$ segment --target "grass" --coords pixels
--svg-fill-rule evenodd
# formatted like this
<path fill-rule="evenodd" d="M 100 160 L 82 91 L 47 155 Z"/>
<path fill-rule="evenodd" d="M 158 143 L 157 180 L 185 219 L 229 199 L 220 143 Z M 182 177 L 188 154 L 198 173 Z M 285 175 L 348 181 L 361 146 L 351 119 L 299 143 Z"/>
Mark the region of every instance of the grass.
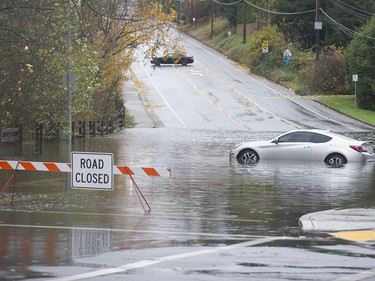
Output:
<path fill-rule="evenodd" d="M 355 105 L 355 100 L 354 96 L 337 96 L 333 97 L 321 97 L 314 99 L 323 104 L 336 110 L 346 114 L 357 119 L 372 125 L 375 125 L 375 112 L 367 110 L 357 108 Z"/>

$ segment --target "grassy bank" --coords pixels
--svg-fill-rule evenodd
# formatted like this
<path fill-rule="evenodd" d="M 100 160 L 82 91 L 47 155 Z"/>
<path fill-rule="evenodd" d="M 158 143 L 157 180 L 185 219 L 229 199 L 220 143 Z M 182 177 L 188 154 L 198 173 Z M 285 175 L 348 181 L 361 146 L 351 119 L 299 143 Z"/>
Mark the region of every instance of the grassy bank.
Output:
<path fill-rule="evenodd" d="M 282 53 L 275 56 L 275 53 L 279 52 L 287 47 L 291 49 L 294 47 L 283 41 L 277 42 L 281 47 L 277 50 L 273 50 L 272 55 L 267 55 L 267 59 L 275 62 L 272 68 L 265 64 L 263 65 L 265 56 L 259 58 L 259 64 L 255 67 L 250 64 L 258 57 L 248 57 L 247 54 L 266 39 L 258 39 L 248 35 L 246 44 L 243 44 L 243 36 L 235 33 L 235 30 L 229 28 L 226 22 L 219 19 L 215 19 L 214 26 L 214 35 L 211 39 L 211 27 L 209 22 L 200 24 L 193 27 L 187 27 L 184 31 L 191 36 L 221 52 L 231 59 L 237 62 L 254 73 L 293 90 L 296 94 L 305 95 L 313 94 L 321 96 L 320 92 L 311 93 L 308 89 L 314 87 L 307 87 L 305 82 L 309 81 L 316 85 L 320 85 L 325 82 L 317 79 L 323 75 L 311 76 L 312 72 L 308 72 L 306 66 L 315 60 L 312 53 L 300 52 L 293 50 L 294 55 L 292 64 L 284 64 L 282 61 Z M 353 96 L 342 96 L 343 92 L 340 91 L 341 87 L 336 85 L 334 88 L 339 91 L 335 93 L 328 92 L 327 97 L 322 97 L 316 98 L 317 101 L 343 113 L 370 124 L 375 125 L 375 112 L 356 108 Z M 231 35 L 227 34 L 229 30 Z M 273 36 L 277 38 L 278 34 Z"/>
<path fill-rule="evenodd" d="M 324 97 L 316 98 L 317 101 L 327 106 L 332 108 L 345 114 L 353 117 L 357 119 L 365 122 L 369 124 L 375 125 L 375 112 L 373 111 L 366 110 L 360 109 L 355 106 L 355 100 L 354 96 L 348 96 L 340 97 L 342 96 L 338 97 Z"/>

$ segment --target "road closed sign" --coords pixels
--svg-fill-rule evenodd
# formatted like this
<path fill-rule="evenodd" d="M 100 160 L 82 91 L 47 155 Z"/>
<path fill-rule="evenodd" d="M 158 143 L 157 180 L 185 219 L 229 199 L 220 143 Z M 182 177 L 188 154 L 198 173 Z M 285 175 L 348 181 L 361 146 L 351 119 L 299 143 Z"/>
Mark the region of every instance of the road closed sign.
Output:
<path fill-rule="evenodd" d="M 72 189 L 83 189 L 106 190 L 113 190 L 113 154 L 109 153 L 102 153 L 80 152 L 72 152 Z"/>

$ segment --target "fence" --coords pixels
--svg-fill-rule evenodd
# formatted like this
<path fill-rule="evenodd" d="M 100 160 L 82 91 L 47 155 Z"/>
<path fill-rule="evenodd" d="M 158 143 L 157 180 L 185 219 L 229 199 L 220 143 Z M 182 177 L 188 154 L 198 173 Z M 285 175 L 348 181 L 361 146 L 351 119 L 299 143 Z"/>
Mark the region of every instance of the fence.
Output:
<path fill-rule="evenodd" d="M 4 143 L 22 143 L 22 125 L 17 126 L 19 127 L 9 128 L 0 128 L 0 145 Z"/>
<path fill-rule="evenodd" d="M 14 154 L 16 155 L 22 152 L 23 130 L 22 125 L 17 126 L 19 127 L 7 128 L 0 128 L 0 155 L 4 155 L 3 154 L 5 151 L 8 156 L 10 156 Z M 3 150 L 3 146 L 5 144 L 10 146 L 6 147 L 8 148 Z"/>
<path fill-rule="evenodd" d="M 123 108 L 120 112 L 114 115 L 110 118 L 105 120 L 99 121 L 83 121 L 73 122 L 71 127 L 72 131 L 72 138 L 81 138 L 101 136 L 113 133 L 118 129 L 124 127 L 125 124 L 124 121 L 125 112 Z M 46 140 L 50 140 L 59 139 L 60 125 L 56 124 L 53 125 L 40 123 L 37 127 L 35 134 L 37 143 Z"/>
<path fill-rule="evenodd" d="M 120 112 L 114 115 L 110 118 L 106 120 L 98 121 L 80 121 L 72 123 L 72 138 L 79 138 L 94 137 L 99 135 L 101 136 L 113 133 L 118 129 L 124 127 L 125 123 L 125 109 L 123 108 Z M 57 123 L 50 124 L 38 123 L 35 128 L 35 141 L 39 143 L 45 141 L 51 141 L 60 139 L 60 134 L 62 130 L 61 124 Z M 22 144 L 23 138 L 22 124 L 18 127 L 10 128 L 0 128 L 0 152 L 3 144 L 10 144 L 17 143 Z"/>
<path fill-rule="evenodd" d="M 87 121 L 89 122 L 84 121 L 72 122 L 72 133 L 73 137 L 80 137 L 84 138 L 89 136 L 94 137 L 98 135 L 104 136 L 102 135 L 113 133 L 116 129 L 124 127 L 124 111 L 122 111 L 108 119 L 103 121 Z"/>

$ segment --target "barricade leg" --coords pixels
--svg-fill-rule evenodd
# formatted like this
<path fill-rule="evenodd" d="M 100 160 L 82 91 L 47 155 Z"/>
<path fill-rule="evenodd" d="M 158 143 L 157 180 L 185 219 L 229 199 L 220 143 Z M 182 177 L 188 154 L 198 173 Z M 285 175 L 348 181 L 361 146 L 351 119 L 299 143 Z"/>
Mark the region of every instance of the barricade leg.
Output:
<path fill-rule="evenodd" d="M 4 186 L 0 193 L 0 197 L 3 194 L 6 188 L 12 180 L 14 178 L 12 191 L 12 195 L 11 204 L 13 205 L 14 194 L 15 190 L 16 180 L 16 176 L 18 171 L 18 167 L 20 162 L 19 160 L 15 169 L 10 177 Z"/>
<path fill-rule="evenodd" d="M 145 213 L 146 214 L 150 213 L 151 209 L 150 205 L 148 203 L 143 194 L 134 180 L 134 179 L 130 173 L 129 175 L 131 180 L 134 186 L 139 200 Z M 146 208 L 147 206 L 147 210 Z"/>

